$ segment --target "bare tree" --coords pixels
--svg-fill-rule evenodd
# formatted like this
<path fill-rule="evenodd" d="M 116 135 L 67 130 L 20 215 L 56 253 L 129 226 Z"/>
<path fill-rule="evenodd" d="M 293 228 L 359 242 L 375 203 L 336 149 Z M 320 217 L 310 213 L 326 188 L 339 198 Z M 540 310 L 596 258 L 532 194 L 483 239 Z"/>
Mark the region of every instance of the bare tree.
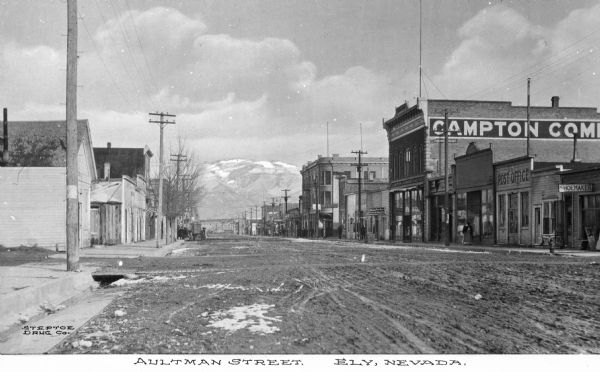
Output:
<path fill-rule="evenodd" d="M 196 210 L 199 205 L 204 189 L 200 183 L 200 173 L 199 164 L 193 152 L 188 149 L 184 139 L 178 136 L 177 145 L 175 151 L 171 153 L 169 164 L 165 166 L 163 174 L 164 178 L 163 180 L 165 188 L 164 201 L 164 211 L 166 216 L 171 217 L 181 217 L 185 223 L 196 214 Z"/>

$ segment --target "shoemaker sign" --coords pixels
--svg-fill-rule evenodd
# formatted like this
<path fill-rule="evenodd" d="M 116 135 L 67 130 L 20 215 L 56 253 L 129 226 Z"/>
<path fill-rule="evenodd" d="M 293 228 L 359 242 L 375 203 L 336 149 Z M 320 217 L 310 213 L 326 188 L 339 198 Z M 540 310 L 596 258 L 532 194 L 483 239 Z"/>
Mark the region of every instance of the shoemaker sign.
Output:
<path fill-rule="evenodd" d="M 526 138 L 526 133 L 527 121 L 522 119 L 483 119 L 451 118 L 449 121 L 449 136 L 454 137 L 510 138 Z M 530 138 L 551 139 L 565 139 L 575 137 L 579 139 L 600 139 L 600 122 L 592 121 L 564 120 L 530 120 Z M 429 118 L 430 136 L 444 136 L 444 118 Z"/>
<path fill-rule="evenodd" d="M 559 192 L 562 193 L 567 193 L 586 192 L 592 192 L 593 190 L 593 184 L 559 184 Z"/>

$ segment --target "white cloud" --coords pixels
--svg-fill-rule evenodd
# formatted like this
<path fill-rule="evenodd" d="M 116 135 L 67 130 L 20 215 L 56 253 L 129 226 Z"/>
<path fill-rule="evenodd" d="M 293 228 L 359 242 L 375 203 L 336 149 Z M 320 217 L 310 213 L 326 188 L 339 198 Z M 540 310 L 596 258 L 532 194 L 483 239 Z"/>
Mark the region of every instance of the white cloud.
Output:
<path fill-rule="evenodd" d="M 441 72 L 433 79 L 448 98 L 456 98 L 509 100 L 523 105 L 526 95 L 526 77 L 532 77 L 532 103 L 542 105 L 549 105 L 551 95 L 561 95 L 563 104 L 596 106 L 600 105 L 600 94 L 597 88 L 599 81 L 594 72 L 600 62 L 595 47 L 598 43 L 598 33 L 597 20 L 600 15 L 600 4 L 594 6 L 574 11 L 556 25 L 543 27 L 532 23 L 521 14 L 508 6 L 500 5 L 482 10 L 459 28 L 458 35 L 462 40 L 446 61 Z"/>
<path fill-rule="evenodd" d="M 44 46 L 23 47 L 13 42 L 0 44 L 0 99 L 4 105 L 17 109 L 34 104 L 55 105 L 65 101 L 65 75 L 64 71 L 66 63 L 63 55 L 50 47 Z"/>
<path fill-rule="evenodd" d="M 464 98 L 466 94 L 470 94 L 494 85 L 528 66 L 537 60 L 538 56 L 534 52 L 543 38 L 545 33 L 543 29 L 530 23 L 527 19 L 514 10 L 502 5 L 483 10 L 459 28 L 458 34 L 462 41 L 449 57 L 444 65 L 441 73 L 435 80 L 448 97 Z M 477 99 L 481 97 L 471 97 Z"/>

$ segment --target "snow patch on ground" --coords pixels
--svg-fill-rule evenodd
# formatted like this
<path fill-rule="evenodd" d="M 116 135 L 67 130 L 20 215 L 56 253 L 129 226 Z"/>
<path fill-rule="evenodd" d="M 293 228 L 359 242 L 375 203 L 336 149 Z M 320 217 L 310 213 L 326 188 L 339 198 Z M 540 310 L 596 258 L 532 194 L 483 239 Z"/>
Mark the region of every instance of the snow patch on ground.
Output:
<path fill-rule="evenodd" d="M 272 317 L 265 316 L 270 308 L 274 307 L 274 305 L 262 304 L 252 304 L 252 305 L 233 307 L 226 311 L 222 310 L 211 315 L 211 321 L 207 327 L 220 328 L 230 331 L 237 331 L 246 328 L 251 332 L 264 334 L 273 333 L 279 331 L 278 327 L 271 325 L 275 322 L 281 322 L 280 316 Z"/>
<path fill-rule="evenodd" d="M 151 277 L 151 281 L 160 281 L 175 280 L 188 278 L 186 276 L 182 275 L 178 276 L 156 276 L 152 278 Z"/>
<path fill-rule="evenodd" d="M 269 290 L 272 292 L 278 292 L 282 290 L 283 290 L 284 283 L 281 283 L 277 288 L 273 288 Z"/>
<path fill-rule="evenodd" d="M 296 238 L 291 238 L 293 239 L 288 239 L 295 242 L 306 243 L 312 243 L 316 241 L 312 239 Z"/>
<path fill-rule="evenodd" d="M 176 255 L 186 251 L 193 250 L 197 248 L 178 248 L 180 249 L 175 249 L 171 251 L 172 256 L 173 255 Z"/>
<path fill-rule="evenodd" d="M 245 249 L 249 248 L 249 246 L 233 246 L 232 249 Z"/>
<path fill-rule="evenodd" d="M 198 288 L 218 289 L 229 289 L 234 290 L 236 289 L 245 291 L 250 290 L 250 288 L 242 286 L 233 286 L 230 284 L 206 284 L 208 285 L 203 285 Z"/>
<path fill-rule="evenodd" d="M 150 278 L 131 279 L 123 278 L 116 281 L 110 284 L 110 286 L 117 287 L 128 285 L 136 284 L 144 282 L 162 282 L 170 280 L 184 279 L 188 277 L 181 275 L 179 276 L 157 276 Z"/>
<path fill-rule="evenodd" d="M 490 252 L 484 251 L 472 251 L 454 250 L 450 249 L 432 248 L 428 248 L 429 250 L 442 252 L 451 253 L 458 253 L 477 254 L 490 254 Z"/>
<path fill-rule="evenodd" d="M 126 285 L 136 284 L 147 281 L 143 278 L 139 279 L 128 279 L 122 278 L 110 284 L 110 286 L 117 287 L 125 286 Z"/>

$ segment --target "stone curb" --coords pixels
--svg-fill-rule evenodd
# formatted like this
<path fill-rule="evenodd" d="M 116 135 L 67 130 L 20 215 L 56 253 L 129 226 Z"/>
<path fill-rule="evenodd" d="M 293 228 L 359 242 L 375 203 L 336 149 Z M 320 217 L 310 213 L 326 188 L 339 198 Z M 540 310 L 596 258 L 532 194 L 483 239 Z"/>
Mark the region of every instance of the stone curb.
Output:
<path fill-rule="evenodd" d="M 16 291 L 13 293 L 5 294 L 0 297 L 0 314 L 2 314 L 2 319 L 0 322 L 0 332 L 19 322 L 19 317 L 23 315 L 28 318 L 43 311 L 39 306 L 46 302 L 51 305 L 56 306 L 84 291 L 97 286 L 91 275 L 94 268 L 82 268 L 82 272 L 74 272 L 64 277 L 53 279 L 49 279 L 40 285 L 36 285 Z"/>

